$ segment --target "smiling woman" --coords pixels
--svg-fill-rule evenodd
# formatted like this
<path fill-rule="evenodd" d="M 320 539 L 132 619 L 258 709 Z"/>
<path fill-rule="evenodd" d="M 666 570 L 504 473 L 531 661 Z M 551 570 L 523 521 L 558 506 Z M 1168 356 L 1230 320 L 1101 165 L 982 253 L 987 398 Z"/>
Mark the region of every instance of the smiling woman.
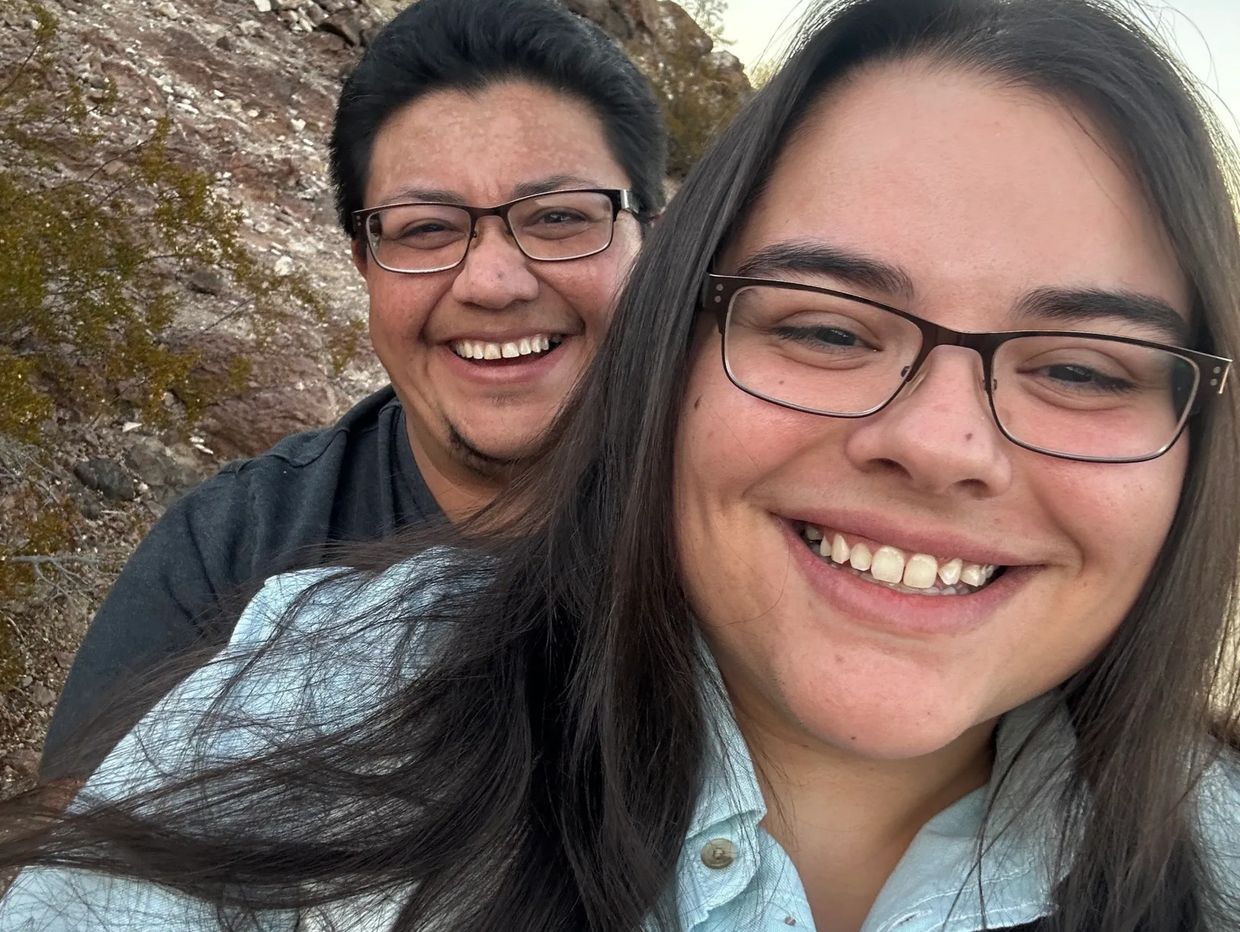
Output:
<path fill-rule="evenodd" d="M 1236 163 L 1172 61 L 1120 13 L 1094 0 L 857 0 L 825 6 L 793 56 L 704 158 L 646 244 L 596 358 L 545 447 L 508 495 L 449 539 L 429 532 L 347 557 L 348 569 L 272 579 L 219 657 L 168 696 L 110 755 L 67 817 L 12 805 L 0 866 L 27 866 L 0 907 L 4 929 L 225 929 L 744 930 L 1222 932 L 1240 927 L 1240 698 L 1234 665 L 1240 451 L 1230 360 L 1240 342 Z M 381 191 L 361 218 L 377 256 L 390 238 L 436 236 L 435 251 L 479 225 L 476 250 L 504 223 L 525 251 L 522 191 L 479 191 L 480 209 L 437 196 L 431 227 L 388 223 L 407 192 Z M 444 367 L 512 360 L 504 339 L 444 331 Z M 502 96 L 469 98 L 503 116 Z M 557 204 L 555 224 L 584 216 Z"/>

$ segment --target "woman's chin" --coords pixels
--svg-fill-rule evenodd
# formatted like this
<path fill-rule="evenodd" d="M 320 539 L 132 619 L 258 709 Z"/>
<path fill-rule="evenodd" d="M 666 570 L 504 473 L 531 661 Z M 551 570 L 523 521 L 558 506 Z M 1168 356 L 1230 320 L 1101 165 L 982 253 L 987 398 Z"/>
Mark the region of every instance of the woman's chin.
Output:
<path fill-rule="evenodd" d="M 901 695 L 888 698 L 870 696 L 834 697 L 828 705 L 809 697 L 808 701 L 790 701 L 789 708 L 797 716 L 799 728 L 810 740 L 853 756 L 875 761 L 908 761 L 945 751 L 961 742 L 972 743 L 985 740 L 993 727 L 993 719 L 979 718 L 979 714 L 953 697 L 915 696 Z"/>

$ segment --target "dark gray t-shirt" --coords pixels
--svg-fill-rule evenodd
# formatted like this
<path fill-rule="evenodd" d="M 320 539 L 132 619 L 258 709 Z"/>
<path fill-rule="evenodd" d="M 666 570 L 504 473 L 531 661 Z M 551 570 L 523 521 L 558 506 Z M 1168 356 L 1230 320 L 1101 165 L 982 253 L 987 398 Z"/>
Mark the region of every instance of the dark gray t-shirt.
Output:
<path fill-rule="evenodd" d="M 195 647 L 227 643 L 237 612 L 221 612 L 221 606 L 273 574 L 314 562 L 314 551 L 332 543 L 378 539 L 406 526 L 443 517 L 412 458 L 401 404 L 389 386 L 363 400 L 330 428 L 289 436 L 261 456 L 234 462 L 176 502 L 147 535 L 128 562 L 92 622 L 70 672 L 45 741 L 42 776 L 53 778 L 71 771 L 84 775 L 108 749 L 95 749 L 92 759 L 83 759 L 73 741 L 74 732 L 93 717 L 104 699 L 172 656 Z"/>

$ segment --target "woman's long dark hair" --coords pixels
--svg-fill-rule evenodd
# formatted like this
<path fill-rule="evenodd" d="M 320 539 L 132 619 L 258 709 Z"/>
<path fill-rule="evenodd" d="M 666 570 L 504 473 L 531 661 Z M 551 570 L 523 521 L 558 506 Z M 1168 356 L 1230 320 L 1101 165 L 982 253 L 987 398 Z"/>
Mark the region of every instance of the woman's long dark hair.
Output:
<path fill-rule="evenodd" d="M 132 801 L 62 818 L 11 811 L 23 826 L 0 845 L 0 867 L 19 864 L 79 865 L 167 884 L 217 904 L 226 923 L 243 928 L 252 909 L 309 907 L 355 895 L 401 890 L 397 929 L 635 930 L 652 914 L 670 928 L 669 889 L 699 788 L 709 735 L 695 631 L 678 576 L 672 537 L 672 459 L 700 285 L 713 257 L 760 193 L 788 136 L 824 89 L 860 66 L 916 57 L 979 72 L 1084 107 L 1143 187 L 1193 289 L 1197 346 L 1228 354 L 1240 349 L 1239 258 L 1233 164 L 1220 156 L 1222 137 L 1176 67 L 1122 14 L 1091 0 L 857 0 L 827 7 L 784 68 L 748 106 L 694 169 L 638 261 L 599 356 L 557 426 L 544 455 L 499 504 L 451 539 L 417 534 L 349 555 L 352 569 L 328 583 L 339 617 L 300 637 L 289 615 L 287 635 L 258 650 L 236 679 L 296 661 L 292 652 L 312 650 L 322 664 L 345 664 L 373 632 L 398 632 L 398 648 L 374 674 L 390 684 L 390 696 L 346 721 L 308 712 L 302 725 L 237 722 L 238 707 L 219 701 L 197 732 L 208 746 L 233 727 L 268 728 L 273 749 L 259 759 L 218 766 Z M 1189 800 L 1211 750 L 1235 736 L 1238 685 L 1227 667 L 1240 540 L 1235 496 L 1240 483 L 1236 404 L 1228 400 L 1193 422 L 1189 474 L 1167 543 L 1134 608 L 1102 655 L 1063 686 L 1077 743 L 1061 836 L 1075 841 L 1075 856 L 1046 929 L 1056 932 L 1156 932 L 1236 927 L 1240 918 L 1213 885 Z M 390 566 L 445 540 L 458 549 L 422 556 L 417 574 Z M 391 596 L 361 617 L 351 607 L 380 584 Z M 298 603 L 322 616 L 320 588 Z"/>

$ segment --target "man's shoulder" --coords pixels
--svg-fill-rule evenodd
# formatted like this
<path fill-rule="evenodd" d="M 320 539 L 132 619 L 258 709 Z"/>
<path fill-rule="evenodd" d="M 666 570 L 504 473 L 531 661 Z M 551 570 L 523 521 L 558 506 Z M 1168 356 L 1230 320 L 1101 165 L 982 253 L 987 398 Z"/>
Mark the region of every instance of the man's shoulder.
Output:
<path fill-rule="evenodd" d="M 188 491 L 173 508 L 194 513 L 226 507 L 225 503 L 263 511 L 270 507 L 279 509 L 287 502 L 305 502 L 307 487 L 324 486 L 314 497 L 329 503 L 333 494 L 329 490 L 346 475 L 391 468 L 382 460 L 379 439 L 384 433 L 397 431 L 401 410 L 400 403 L 389 386 L 365 398 L 330 426 L 284 437 L 269 450 L 255 456 L 231 461 L 213 476 Z"/>

